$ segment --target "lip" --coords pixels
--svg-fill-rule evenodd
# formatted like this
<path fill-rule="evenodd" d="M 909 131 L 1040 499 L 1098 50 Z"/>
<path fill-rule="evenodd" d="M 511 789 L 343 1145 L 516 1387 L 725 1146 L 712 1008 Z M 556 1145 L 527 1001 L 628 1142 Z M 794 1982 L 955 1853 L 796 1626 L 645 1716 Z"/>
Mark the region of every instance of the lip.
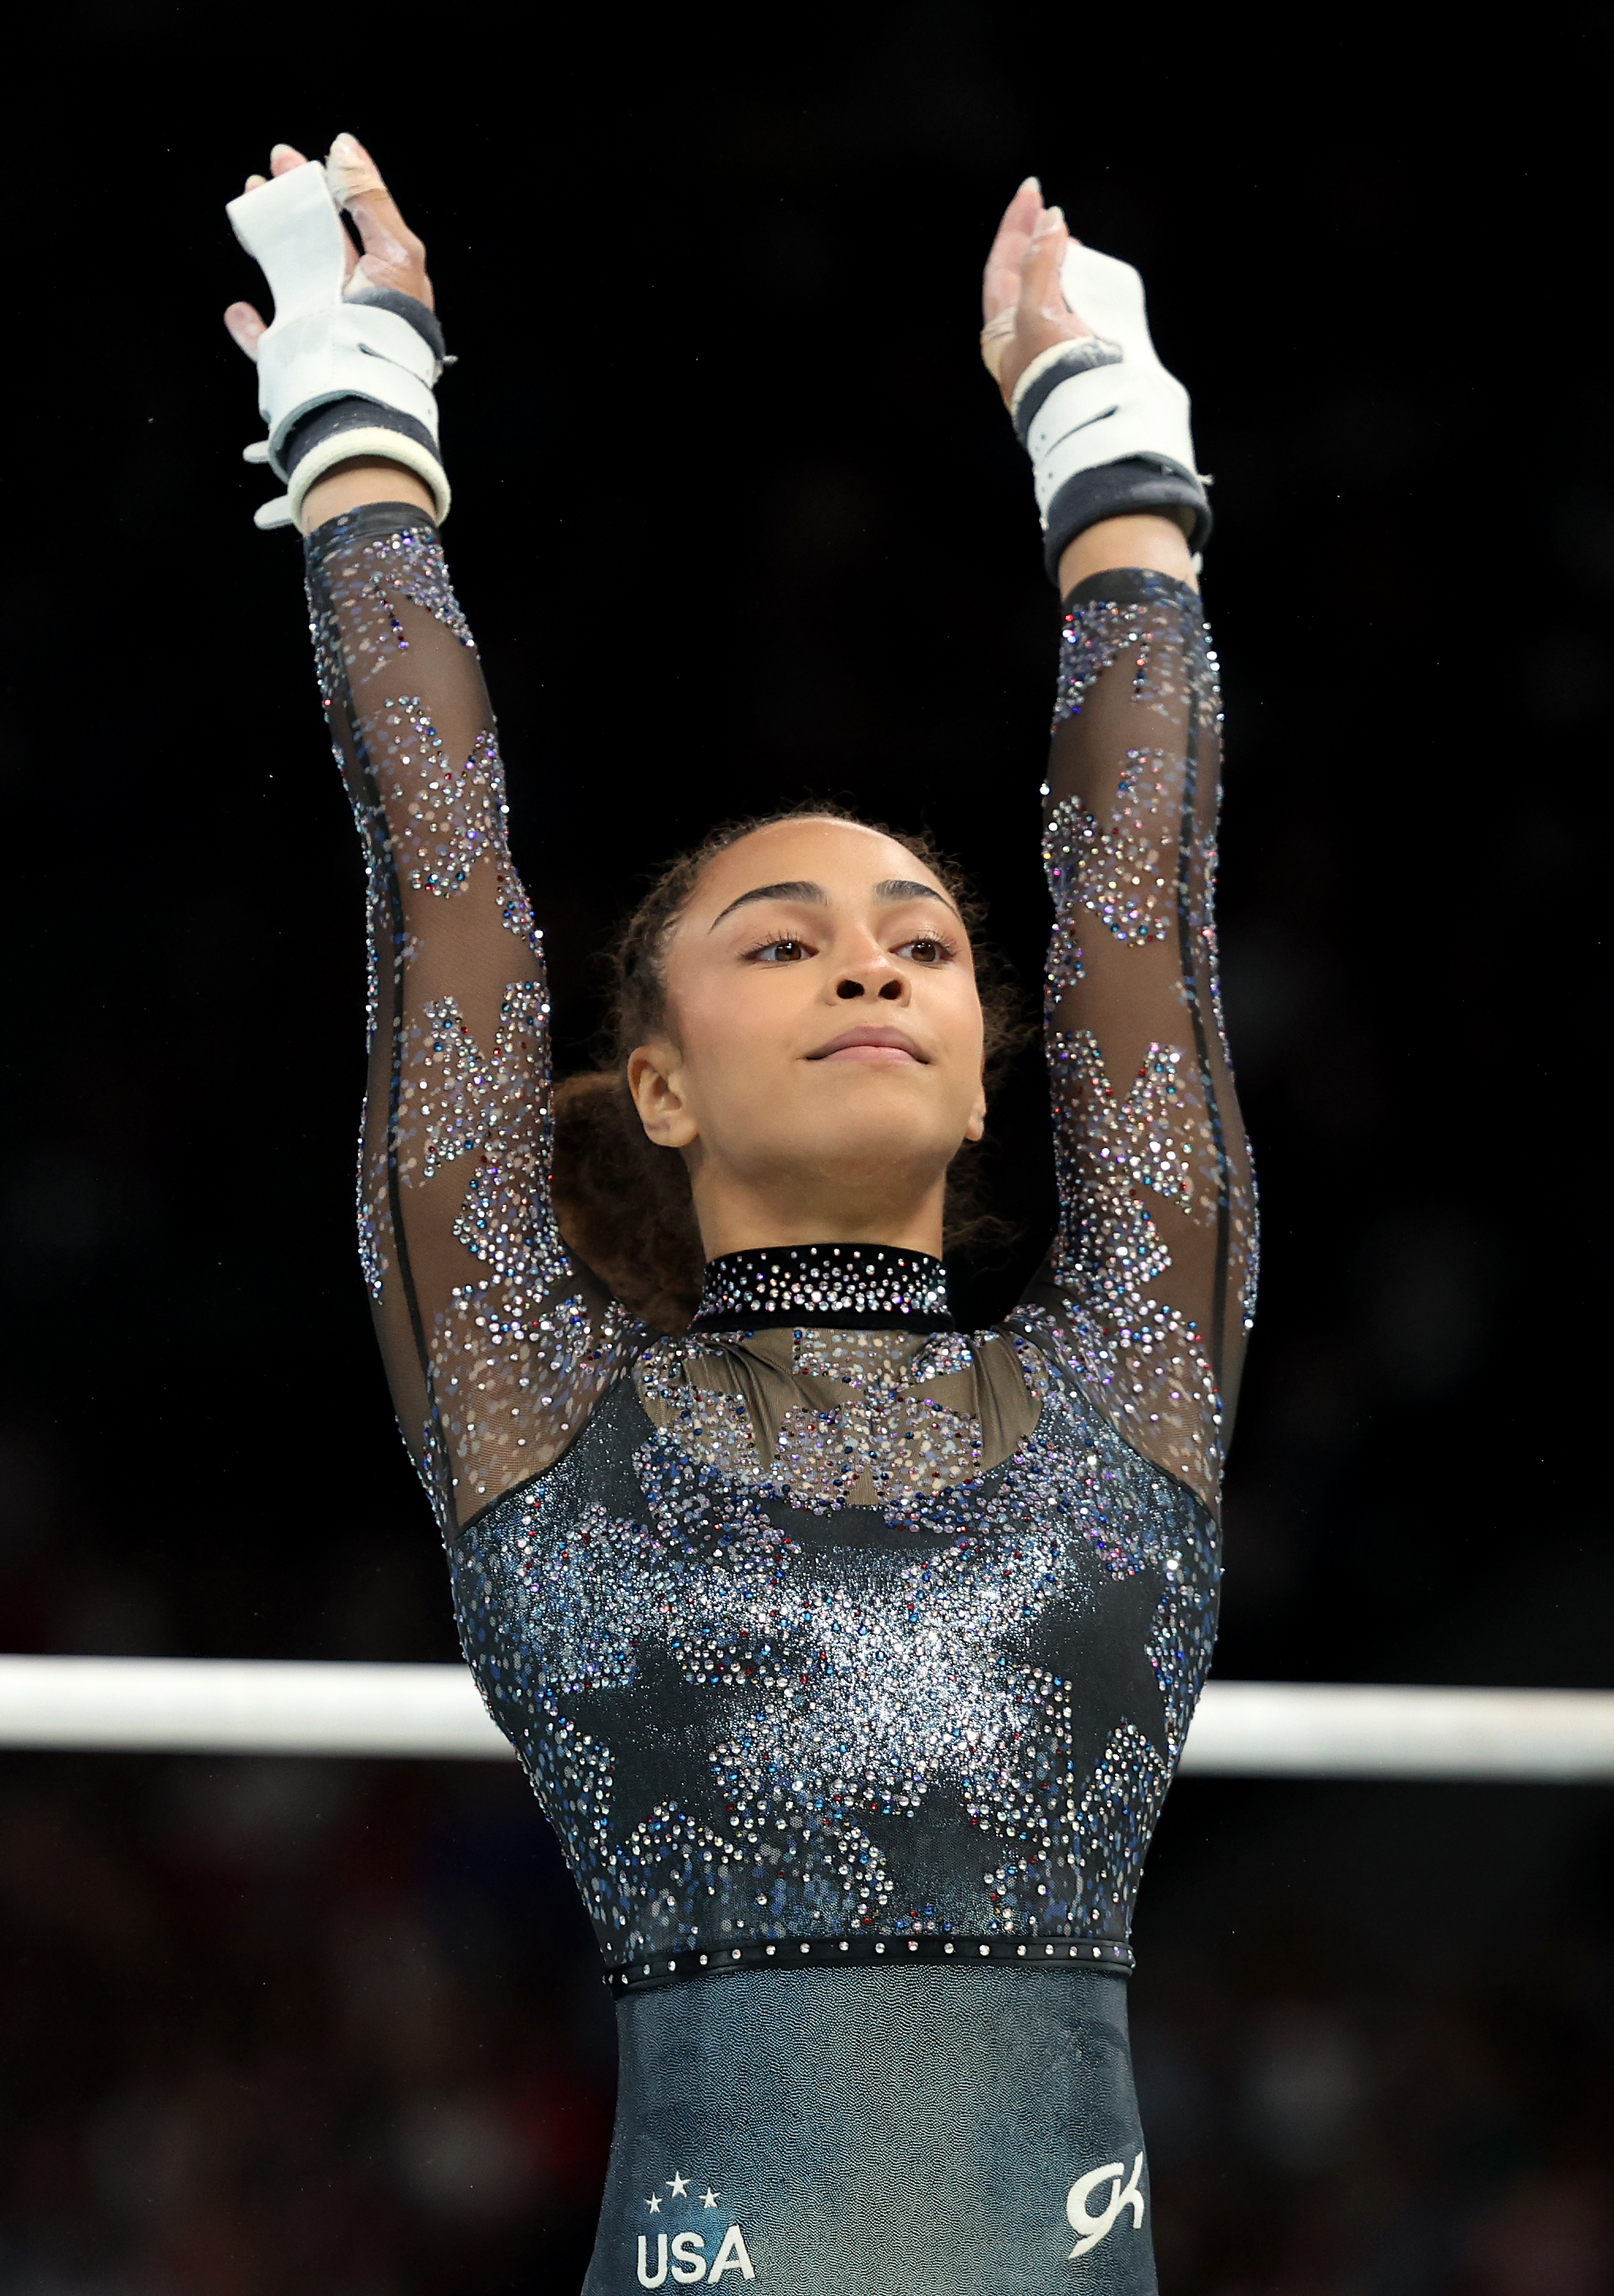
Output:
<path fill-rule="evenodd" d="M 893 1054 L 924 1066 L 929 1062 L 913 1038 L 904 1031 L 896 1028 L 863 1026 L 844 1031 L 807 1057 L 814 1062 L 845 1056 L 876 1064 L 886 1064 Z"/>

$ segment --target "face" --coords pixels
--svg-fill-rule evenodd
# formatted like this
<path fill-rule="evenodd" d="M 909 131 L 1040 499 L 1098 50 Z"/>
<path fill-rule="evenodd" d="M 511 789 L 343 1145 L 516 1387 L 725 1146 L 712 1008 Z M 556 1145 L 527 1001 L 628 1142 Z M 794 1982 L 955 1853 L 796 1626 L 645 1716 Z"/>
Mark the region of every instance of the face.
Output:
<path fill-rule="evenodd" d="M 902 845 L 858 824 L 812 818 L 770 825 L 729 848 L 706 866 L 670 939 L 667 962 L 669 1036 L 635 1054 L 629 1077 L 649 1136 L 686 1152 L 707 1251 L 743 1248 L 735 1234 L 760 1242 L 873 1238 L 939 1250 L 941 1194 L 947 1166 L 961 1144 L 984 1130 L 983 1022 L 967 932 L 935 876 Z"/>

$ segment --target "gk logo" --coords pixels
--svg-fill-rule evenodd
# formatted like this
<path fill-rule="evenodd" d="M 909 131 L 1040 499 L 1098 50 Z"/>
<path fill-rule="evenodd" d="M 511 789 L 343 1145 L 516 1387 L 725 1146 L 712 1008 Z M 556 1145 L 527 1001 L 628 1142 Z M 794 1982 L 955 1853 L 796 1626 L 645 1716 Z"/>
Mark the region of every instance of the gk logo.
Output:
<path fill-rule="evenodd" d="M 1082 2257 L 1105 2239 L 1125 2208 L 1132 2209 L 1134 2231 L 1142 2227 L 1146 2204 L 1139 2184 L 1145 2154 L 1140 2151 L 1124 2184 L 1124 2163 L 1106 2164 L 1085 2174 L 1070 2187 L 1065 2209 L 1069 2225 L 1080 2236 L 1070 2253 L 1071 2260 Z M 1107 2181 L 1111 2186 L 1109 2196 L 1098 2215 L 1090 2213 L 1087 2204 L 1091 2196 Z"/>
<path fill-rule="evenodd" d="M 737 2272 L 747 2282 L 756 2277 L 739 2226 L 730 2223 L 708 2271 L 704 2238 L 692 2232 L 677 2233 L 671 2241 L 671 2270 L 673 2282 L 688 2284 L 706 2279 L 711 2285 L 720 2281 L 727 2272 Z M 647 2236 L 640 2234 L 638 2239 L 638 2280 L 646 2289 L 661 2288 L 669 2274 L 669 2238 L 665 2233 L 655 2234 L 656 2256 L 655 2271 L 650 2267 Z"/>

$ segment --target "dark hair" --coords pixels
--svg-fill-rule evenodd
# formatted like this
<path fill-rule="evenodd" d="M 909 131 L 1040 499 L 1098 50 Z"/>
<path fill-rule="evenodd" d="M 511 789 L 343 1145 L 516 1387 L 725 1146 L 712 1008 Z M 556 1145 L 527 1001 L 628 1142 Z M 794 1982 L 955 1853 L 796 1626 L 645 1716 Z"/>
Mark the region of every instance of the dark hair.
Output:
<path fill-rule="evenodd" d="M 665 1331 L 681 1331 L 694 1314 L 703 1282 L 704 1256 L 684 1157 L 647 1139 L 626 1082 L 626 1063 L 632 1051 L 667 1029 L 665 955 L 669 938 L 708 862 L 752 832 L 786 821 L 819 818 L 849 822 L 893 837 L 936 875 L 974 937 L 982 906 L 960 873 L 924 835 L 893 832 L 826 802 L 724 824 L 666 866 L 633 910 L 610 957 L 612 995 L 603 1046 L 610 1066 L 565 1079 L 556 1093 L 554 1185 L 557 1217 L 565 1240 L 630 1313 Z M 992 951 L 975 950 L 989 1075 L 1027 1037 L 1016 987 Z M 1007 1228 L 976 1205 L 967 1145 L 949 1169 L 945 1236 L 949 1249 Z"/>

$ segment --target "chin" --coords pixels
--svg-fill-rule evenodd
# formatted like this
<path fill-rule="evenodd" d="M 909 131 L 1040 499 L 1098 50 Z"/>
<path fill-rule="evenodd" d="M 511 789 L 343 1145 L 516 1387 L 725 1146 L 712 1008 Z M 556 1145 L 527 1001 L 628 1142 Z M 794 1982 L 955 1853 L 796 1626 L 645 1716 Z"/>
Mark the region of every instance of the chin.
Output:
<path fill-rule="evenodd" d="M 963 1125 L 938 1125 L 936 1112 L 893 1094 L 883 1103 L 877 1095 L 859 1095 L 854 1104 L 801 1111 L 786 1131 L 770 1125 L 776 1150 L 783 1160 L 867 1174 L 871 1181 L 901 1170 L 944 1171 L 963 1142 Z"/>

